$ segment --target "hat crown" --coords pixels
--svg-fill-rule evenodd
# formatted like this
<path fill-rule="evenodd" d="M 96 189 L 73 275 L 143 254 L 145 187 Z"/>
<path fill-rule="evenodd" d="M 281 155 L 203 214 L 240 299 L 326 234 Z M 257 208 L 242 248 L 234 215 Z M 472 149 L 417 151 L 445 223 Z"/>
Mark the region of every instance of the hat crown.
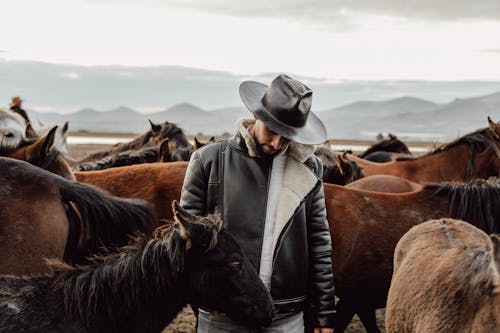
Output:
<path fill-rule="evenodd" d="M 261 101 L 266 111 L 278 120 L 290 126 L 297 127 L 302 127 L 306 125 L 312 103 L 312 90 L 300 82 L 282 73 L 273 80 L 267 89 Z"/>

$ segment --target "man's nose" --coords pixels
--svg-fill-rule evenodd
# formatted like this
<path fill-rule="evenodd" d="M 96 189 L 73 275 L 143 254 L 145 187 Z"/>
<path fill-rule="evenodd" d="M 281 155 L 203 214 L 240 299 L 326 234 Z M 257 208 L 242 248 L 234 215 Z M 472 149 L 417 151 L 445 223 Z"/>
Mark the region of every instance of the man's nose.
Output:
<path fill-rule="evenodd" d="M 272 140 L 271 143 L 272 147 L 276 150 L 281 150 L 283 147 L 285 143 L 285 139 L 281 136 L 279 135 L 275 135 Z"/>

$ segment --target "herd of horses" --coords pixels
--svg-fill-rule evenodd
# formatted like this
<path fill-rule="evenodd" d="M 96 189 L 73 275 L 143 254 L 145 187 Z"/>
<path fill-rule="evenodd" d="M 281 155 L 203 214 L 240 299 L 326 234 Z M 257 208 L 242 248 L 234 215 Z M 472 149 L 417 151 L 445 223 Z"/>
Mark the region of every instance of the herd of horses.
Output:
<path fill-rule="evenodd" d="M 61 331 L 160 331 L 186 303 L 220 311 L 250 326 L 258 327 L 270 322 L 272 314 L 271 298 L 235 241 L 224 229 L 217 216 L 199 217 L 190 215 L 177 204 L 190 154 L 205 143 L 190 144 L 182 130 L 173 123 L 153 124 L 148 132 L 132 141 L 74 162 L 60 151 L 61 141 L 55 128 L 42 135 L 0 113 L 0 250 L 0 331 L 36 331 L 38 327 Z M 500 124 L 488 119 L 488 126 L 443 145 L 420 157 L 411 156 L 407 147 L 393 135 L 377 145 L 388 150 L 381 154 L 371 151 L 361 155 L 333 151 L 327 146 L 318 147 L 316 153 L 323 161 L 325 201 L 334 250 L 332 256 L 336 293 L 338 299 L 336 332 L 343 332 L 356 313 L 368 332 L 381 332 L 376 324 L 375 309 L 387 307 L 386 332 L 493 332 L 500 329 L 499 237 L 486 235 L 500 233 Z M 370 155 L 387 162 L 375 162 L 362 158 Z M 483 301 L 469 299 L 484 294 Z M 453 301 L 454 310 L 445 309 Z"/>

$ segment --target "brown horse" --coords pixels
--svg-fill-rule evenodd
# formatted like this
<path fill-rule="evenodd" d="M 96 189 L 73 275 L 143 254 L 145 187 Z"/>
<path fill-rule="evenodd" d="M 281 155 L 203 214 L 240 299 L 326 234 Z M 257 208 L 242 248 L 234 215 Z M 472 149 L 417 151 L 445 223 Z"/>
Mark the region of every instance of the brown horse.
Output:
<path fill-rule="evenodd" d="M 489 120 L 489 127 L 466 135 L 452 142 L 437 148 L 432 152 L 417 158 L 400 158 L 393 162 L 381 163 L 370 162 L 348 154 L 349 159 L 358 163 L 363 169 L 364 176 L 379 174 L 386 174 L 408 179 L 418 183 L 456 181 L 466 181 L 479 178 L 486 179 L 491 176 L 498 176 L 500 172 L 500 125 Z"/>
<path fill-rule="evenodd" d="M 67 261 L 76 263 L 85 262 L 87 256 L 99 251 L 101 247 L 113 247 L 127 244 L 130 235 L 140 231 L 151 235 L 153 222 L 153 214 L 149 205 L 141 200 L 116 198 L 93 187 L 68 180 L 25 162 L 9 158 L 0 157 L 0 229 L 0 273 L 23 274 L 46 272 L 48 268 L 42 258 L 50 257 L 63 258 Z"/>
<path fill-rule="evenodd" d="M 187 303 L 226 313 L 230 318 L 247 326 L 258 329 L 271 323 L 273 308 L 271 296 L 237 242 L 228 232 L 221 228 L 222 222 L 215 217 L 195 217 L 176 204 L 174 208 L 177 222 L 159 229 L 153 239 L 138 239 L 136 243 L 108 257 L 95 258 L 90 265 L 73 267 L 55 262 L 55 274 L 28 278 L 7 276 L 0 276 L 0 331 L 6 332 L 160 332 Z"/>
<path fill-rule="evenodd" d="M 355 312 L 360 316 L 368 332 L 379 332 L 375 319 L 375 309 L 384 307 L 393 269 L 393 254 L 396 245 L 401 236 L 413 226 L 430 219 L 445 217 L 451 217 L 465 220 L 488 232 L 500 232 L 500 184 L 477 180 L 474 184 L 461 183 L 429 185 L 420 190 L 403 193 L 385 193 L 357 190 L 325 183 L 325 200 L 334 250 L 332 256 L 336 293 L 340 300 L 337 309 L 337 326 L 335 332 L 343 332 Z"/>
<path fill-rule="evenodd" d="M 146 147 L 158 146 L 160 142 L 167 138 L 175 142 L 177 148 L 190 148 L 192 151 L 192 147 L 181 128 L 174 124 L 167 121 L 160 125 L 154 123 L 150 121 L 151 129 L 142 135 L 127 143 L 119 143 L 109 150 L 93 153 L 79 161 L 78 164 L 102 159 L 103 157 L 116 154 L 121 152 L 140 149 Z"/>
<path fill-rule="evenodd" d="M 500 332 L 500 237 L 496 235 L 490 237 L 482 231 L 463 221 L 448 219 L 428 221 L 412 228 L 398 242 L 394 256 L 394 272 L 388 296 L 386 315 L 386 328 L 388 333 L 413 333 L 422 332 L 445 333 L 464 333 L 468 332 L 485 333 Z"/>
<path fill-rule="evenodd" d="M 8 157 L 26 161 L 27 162 L 41 168 L 70 180 L 75 180 L 75 178 L 68 163 L 63 157 L 59 151 L 58 147 L 55 147 L 55 138 L 57 127 L 53 127 L 46 135 L 47 136 L 37 139 L 32 139 L 24 144 L 25 145 L 5 155 Z"/>
<path fill-rule="evenodd" d="M 420 190 L 424 187 L 423 186 L 408 180 L 393 176 L 389 175 L 375 175 L 362 178 L 346 185 L 346 187 L 352 189 L 356 189 L 375 192 L 394 193 L 414 192 Z"/>
<path fill-rule="evenodd" d="M 158 224 L 160 219 L 172 220 L 172 212 L 170 205 L 173 200 L 179 200 L 183 182 L 188 162 L 171 162 L 169 163 L 152 163 L 113 168 L 97 171 L 79 172 L 75 172 L 76 181 L 93 185 L 102 189 L 116 196 L 127 198 L 139 198 L 148 201 L 153 207 Z"/>

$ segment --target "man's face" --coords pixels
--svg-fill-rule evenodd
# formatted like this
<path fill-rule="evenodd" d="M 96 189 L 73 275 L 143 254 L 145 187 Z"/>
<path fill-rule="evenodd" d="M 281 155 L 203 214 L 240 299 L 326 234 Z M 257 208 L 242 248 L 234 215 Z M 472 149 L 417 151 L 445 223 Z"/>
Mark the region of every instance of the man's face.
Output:
<path fill-rule="evenodd" d="M 269 156 L 273 156 L 275 155 L 284 149 L 289 145 L 291 141 L 285 138 L 273 131 L 259 119 L 256 119 L 255 125 L 251 128 L 250 133 L 254 139 L 255 142 L 260 153 Z"/>

